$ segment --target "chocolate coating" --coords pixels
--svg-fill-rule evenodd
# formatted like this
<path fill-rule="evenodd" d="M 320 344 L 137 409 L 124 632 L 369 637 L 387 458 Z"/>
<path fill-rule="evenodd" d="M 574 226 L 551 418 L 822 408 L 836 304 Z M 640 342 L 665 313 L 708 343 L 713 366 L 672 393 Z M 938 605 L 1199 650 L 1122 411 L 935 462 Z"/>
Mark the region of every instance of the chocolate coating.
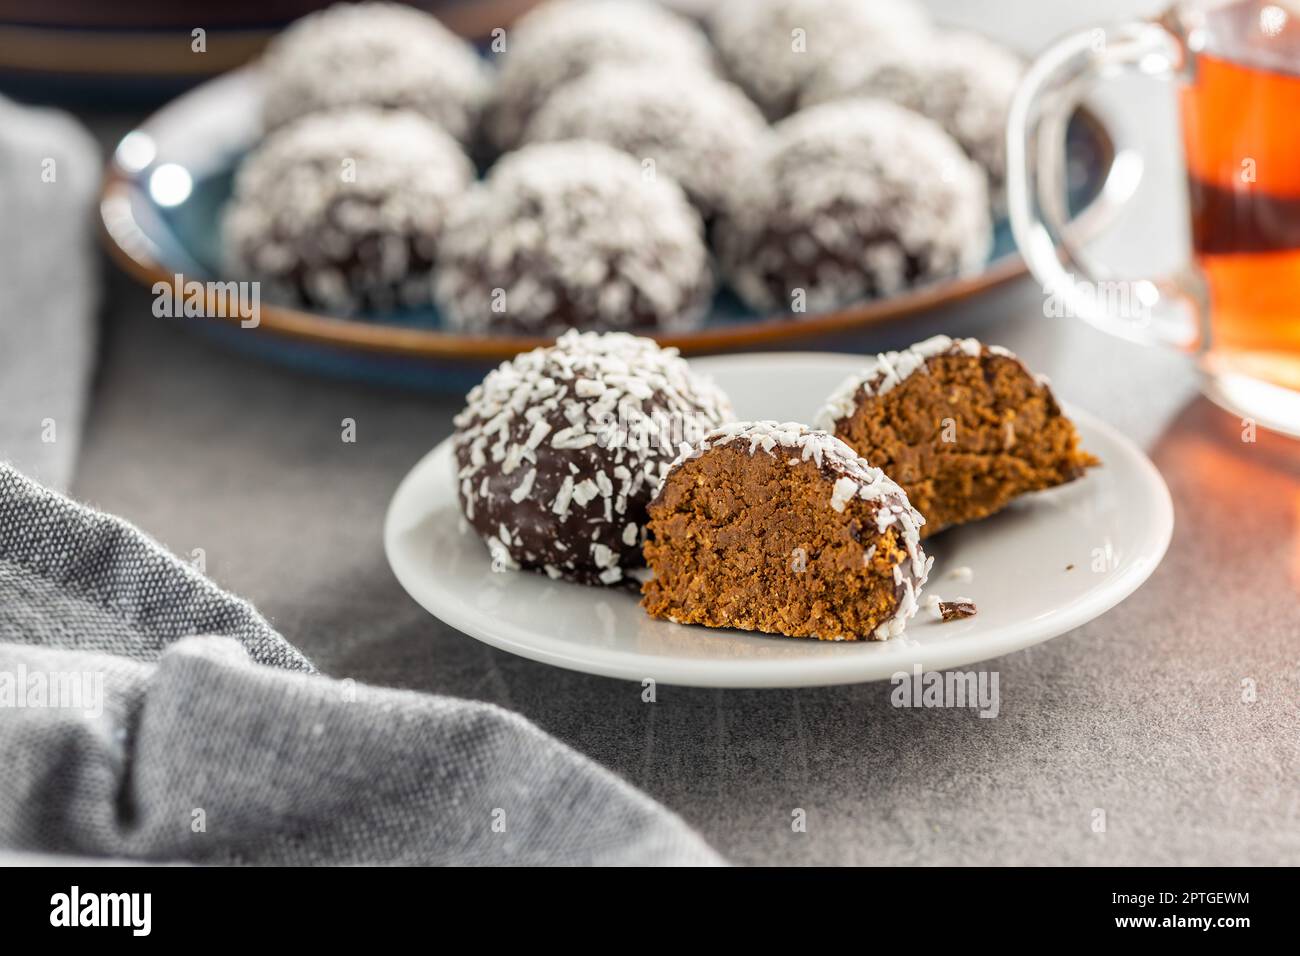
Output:
<path fill-rule="evenodd" d="M 640 0 L 551 0 L 526 13 L 508 32 L 505 52 L 499 55 L 498 78 L 484 117 L 486 138 L 499 152 L 517 148 L 536 109 L 565 84 L 603 65 L 636 65 L 656 68 L 667 74 L 681 69 L 712 70 L 715 58 L 704 35 L 693 23 L 658 4 Z"/>
<path fill-rule="evenodd" d="M 358 108 L 327 114 L 312 114 L 269 134 L 240 166 L 223 222 L 224 251 L 232 275 L 261 281 L 266 300 L 306 305 L 343 315 L 427 304 L 431 298 L 431 270 L 450 209 L 472 182 L 473 166 L 454 140 L 423 117 L 411 112 Z"/>
<path fill-rule="evenodd" d="M 466 408 L 457 416 L 454 440 L 459 498 L 465 518 L 489 546 L 496 570 L 526 568 L 588 584 L 619 584 L 643 566 L 641 547 L 648 503 L 676 456 L 702 433 L 730 418 L 730 402 L 712 383 L 695 375 L 673 349 L 661 349 L 651 340 L 622 333 L 599 334 L 570 331 L 550 347 L 533 350 L 502 364 L 469 393 Z"/>
<path fill-rule="evenodd" d="M 746 302 L 760 310 L 781 309 L 799 315 L 827 310 L 865 298 L 891 295 L 933 279 L 974 271 L 985 262 L 992 240 L 986 179 L 980 170 L 935 122 L 886 101 L 862 99 L 831 102 L 804 110 L 777 124 L 768 145 L 746 171 L 716 228 L 719 256 L 731 285 Z"/>
<path fill-rule="evenodd" d="M 464 144 L 472 141 L 489 90 L 490 71 L 471 45 L 421 10 L 390 2 L 340 3 L 297 20 L 272 41 L 260 62 L 264 89 L 263 124 L 271 130 L 309 113 L 358 106 L 410 110 L 420 113 Z"/>
<path fill-rule="evenodd" d="M 979 35 L 959 32 L 940 32 L 920 51 L 883 58 L 842 58 L 818 75 L 802 96 L 802 104 L 806 107 L 836 99 L 870 97 L 886 99 L 937 121 L 983 169 L 988 179 L 995 209 L 1005 205 L 1006 127 L 1011 105 L 1025 66 L 1016 54 Z"/>
<path fill-rule="evenodd" d="M 709 32 L 728 74 L 775 122 L 797 109 L 802 92 L 818 73 L 840 60 L 867 62 L 899 50 L 912 51 L 921 49 L 927 41 L 930 28 L 928 15 L 914 0 L 727 0 L 714 5 L 708 19 Z"/>
<path fill-rule="evenodd" d="M 638 161 L 606 144 L 584 141 L 533 144 L 504 157 L 458 206 L 441 245 L 435 294 L 447 323 L 458 330 L 486 334 L 555 335 L 567 329 L 681 331 L 699 325 L 712 298 L 714 278 L 700 217 L 676 183 L 666 177 L 645 177 Z"/>
<path fill-rule="evenodd" d="M 729 188 L 760 145 L 768 127 L 759 109 L 734 85 L 701 70 L 668 71 L 637 66 L 606 66 L 592 71 L 562 88 L 534 114 L 524 139 L 530 143 L 585 139 L 606 143 L 629 154 L 642 165 L 643 173 L 652 162 L 654 173 L 676 180 L 706 220 L 723 205 Z"/>

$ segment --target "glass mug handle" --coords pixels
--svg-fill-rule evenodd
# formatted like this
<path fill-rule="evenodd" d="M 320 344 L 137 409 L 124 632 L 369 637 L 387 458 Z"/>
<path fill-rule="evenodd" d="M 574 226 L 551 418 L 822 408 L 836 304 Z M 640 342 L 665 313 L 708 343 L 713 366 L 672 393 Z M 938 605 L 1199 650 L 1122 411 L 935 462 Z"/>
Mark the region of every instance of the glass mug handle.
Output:
<path fill-rule="evenodd" d="M 1008 119 L 1008 207 L 1015 240 L 1032 274 L 1066 311 L 1107 332 L 1132 341 L 1190 349 L 1204 344 L 1201 329 L 1207 317 L 1207 300 L 1200 276 L 1190 267 L 1165 276 L 1117 280 L 1108 270 L 1087 261 L 1066 235 L 1065 131 L 1070 118 L 1096 80 L 1128 70 L 1155 77 L 1177 76 L 1185 59 L 1182 45 L 1168 30 L 1153 22 L 1139 22 L 1112 28 L 1091 30 L 1065 38 L 1046 50 L 1029 68 L 1013 102 Z"/>

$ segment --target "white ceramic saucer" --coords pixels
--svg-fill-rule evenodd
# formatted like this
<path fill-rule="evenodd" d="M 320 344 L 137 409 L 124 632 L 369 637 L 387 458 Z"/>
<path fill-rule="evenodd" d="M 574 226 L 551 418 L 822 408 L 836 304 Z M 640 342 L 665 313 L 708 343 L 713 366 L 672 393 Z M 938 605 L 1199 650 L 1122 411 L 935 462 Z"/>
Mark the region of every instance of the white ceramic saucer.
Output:
<path fill-rule="evenodd" d="M 681 685 L 724 687 L 795 687 L 883 680 L 918 663 L 927 670 L 961 667 L 1050 639 L 1098 617 L 1136 590 L 1160 563 L 1172 534 L 1173 512 L 1168 490 L 1154 466 L 1133 443 L 1089 415 L 1069 408 L 1086 447 L 1105 463 L 1077 482 L 1025 498 L 992 519 L 945 532 L 926 545 L 937 560 L 925 593 L 972 598 L 979 609 L 974 617 L 942 624 L 922 609 L 901 638 L 886 642 L 832 643 L 669 624 L 645 616 L 634 594 L 553 581 L 540 573 L 493 572 L 487 550 L 473 532 L 462 527 L 455 491 L 450 441 L 440 444 L 405 477 L 391 501 L 385 523 L 385 552 L 400 583 L 428 611 L 469 636 L 530 659 L 600 675 Z M 845 376 L 862 365 L 862 357 L 808 353 L 780 353 L 697 359 L 691 365 L 713 377 L 731 396 L 739 418 L 810 421 L 824 396 Z M 970 568 L 969 580 L 949 576 L 958 568 Z"/>

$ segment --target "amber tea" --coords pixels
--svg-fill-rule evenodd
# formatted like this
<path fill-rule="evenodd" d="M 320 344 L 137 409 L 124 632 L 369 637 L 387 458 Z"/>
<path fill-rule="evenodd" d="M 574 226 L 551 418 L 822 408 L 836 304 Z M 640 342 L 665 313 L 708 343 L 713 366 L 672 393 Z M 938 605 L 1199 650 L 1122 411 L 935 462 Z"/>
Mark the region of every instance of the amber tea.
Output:
<path fill-rule="evenodd" d="M 1181 114 L 1189 182 L 1193 251 L 1208 288 L 1210 321 L 1207 362 L 1221 372 L 1235 373 L 1300 390 L 1300 10 L 1253 3 L 1233 3 L 1204 14 L 1204 21 L 1187 35 L 1193 53 L 1190 80 L 1181 92 Z"/>

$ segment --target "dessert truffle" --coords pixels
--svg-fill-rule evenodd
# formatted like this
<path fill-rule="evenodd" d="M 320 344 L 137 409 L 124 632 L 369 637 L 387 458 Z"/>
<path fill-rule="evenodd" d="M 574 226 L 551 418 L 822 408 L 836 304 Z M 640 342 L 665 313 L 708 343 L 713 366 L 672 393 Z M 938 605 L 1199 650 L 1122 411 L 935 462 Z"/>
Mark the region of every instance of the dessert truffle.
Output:
<path fill-rule="evenodd" d="M 411 109 L 429 118 L 462 143 L 470 143 L 489 88 L 489 69 L 470 44 L 454 35 L 428 14 L 404 5 L 382 2 L 337 4 L 296 21 L 271 42 L 260 63 L 264 86 L 263 122 L 269 130 L 308 113 L 352 106 Z"/>
<path fill-rule="evenodd" d="M 866 297 L 887 296 L 923 282 L 979 269 L 993 242 L 985 176 L 936 123 L 886 100 L 842 100 L 810 108 L 783 120 L 740 180 L 716 232 L 720 261 L 738 295 L 757 310 L 784 309 L 796 314 L 824 310 Z"/>
<path fill-rule="evenodd" d="M 728 188 L 763 139 L 768 127 L 757 107 L 734 85 L 698 70 L 667 72 L 642 66 L 606 66 L 593 71 L 559 89 L 537 112 L 526 130 L 525 141 L 584 139 L 607 143 L 639 160 L 644 173 L 652 162 L 654 175 L 665 175 L 677 181 L 707 220 L 720 208 Z"/>
<path fill-rule="evenodd" d="M 1023 63 L 1016 55 L 988 39 L 972 34 L 946 31 L 938 34 L 922 51 L 880 59 L 847 57 L 837 60 L 812 81 L 801 102 L 807 106 L 841 98 L 879 97 L 916 111 L 938 122 L 982 168 L 988 178 L 995 207 L 1004 205 L 1006 125 L 1011 103 L 1023 72 Z"/>
<path fill-rule="evenodd" d="M 851 376 L 832 395 L 816 421 L 896 479 L 925 520 L 922 536 L 993 514 L 1024 493 L 1053 487 L 1076 479 L 1099 461 L 1081 448 L 1076 428 L 1060 409 L 1045 378 L 1033 376 L 1013 354 L 1000 347 L 982 345 L 978 340 L 935 336 L 905 350 L 880 354 L 861 373 Z"/>
<path fill-rule="evenodd" d="M 652 575 L 643 585 L 643 606 L 650 615 L 672 621 L 828 640 L 884 640 L 899 635 L 918 608 L 918 595 L 932 564 L 918 542 L 922 520 L 897 484 L 833 436 L 792 423 L 746 422 L 725 425 L 708 433 L 673 464 L 649 510 L 648 536 L 643 550 Z"/>
<path fill-rule="evenodd" d="M 713 53 L 701 30 L 684 18 L 647 0 L 552 0 L 525 14 L 508 33 L 505 52 L 500 56 L 499 76 L 484 119 L 488 141 L 502 152 L 517 147 L 536 109 L 563 85 L 600 66 L 637 64 L 660 69 L 665 76 L 680 69 L 711 70 L 714 64 Z"/>
<path fill-rule="evenodd" d="M 344 315 L 427 304 L 431 297 L 431 269 L 450 207 L 465 192 L 474 176 L 473 166 L 453 139 L 416 113 L 358 108 L 329 114 L 312 114 L 271 133 L 239 167 L 223 222 L 225 254 L 232 273 L 263 282 L 263 295 L 272 300 L 311 306 Z"/>
<path fill-rule="evenodd" d="M 710 381 L 695 375 L 674 349 L 661 349 L 653 341 L 623 333 L 598 334 L 569 331 L 550 347 L 535 349 L 501 365 L 469 393 L 466 408 L 455 419 L 454 445 L 460 503 L 466 519 L 485 541 L 498 568 L 526 568 L 588 584 L 616 584 L 644 569 L 641 552 L 646 506 L 682 446 L 731 416 L 729 401 Z"/>
<path fill-rule="evenodd" d="M 716 6 L 708 22 L 709 31 L 729 75 L 757 102 L 771 120 L 778 120 L 795 110 L 806 86 L 819 72 L 841 59 L 869 62 L 897 51 L 916 51 L 928 40 L 929 20 L 921 7 L 910 0 L 729 0 Z"/>
<path fill-rule="evenodd" d="M 700 217 L 676 183 L 666 177 L 644 177 L 639 162 L 607 145 L 585 141 L 533 144 L 503 157 L 457 208 L 441 245 L 435 295 L 448 325 L 466 332 L 552 336 L 566 329 L 682 331 L 700 323 L 711 300 L 714 280 Z"/>

